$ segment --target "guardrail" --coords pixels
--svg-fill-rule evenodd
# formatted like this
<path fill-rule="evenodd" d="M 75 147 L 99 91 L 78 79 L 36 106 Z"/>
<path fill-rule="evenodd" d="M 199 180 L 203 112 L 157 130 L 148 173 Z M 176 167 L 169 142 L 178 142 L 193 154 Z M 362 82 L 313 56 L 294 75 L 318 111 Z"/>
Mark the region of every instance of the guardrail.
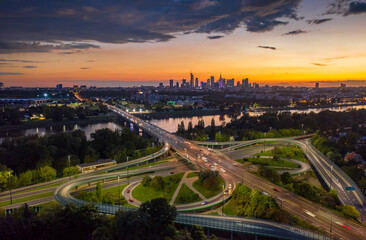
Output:
<path fill-rule="evenodd" d="M 355 190 L 362 200 L 363 202 L 363 206 L 364 206 L 366 202 L 366 198 L 357 185 L 345 172 L 334 163 L 330 160 L 321 152 L 314 146 L 310 143 L 306 144 L 309 146 L 318 154 L 330 165 L 340 173 L 350 184 L 352 186 L 356 189 Z M 330 187 L 330 182 L 328 186 Z"/>
<path fill-rule="evenodd" d="M 277 223 L 269 221 L 254 219 L 235 217 L 225 217 L 202 215 L 186 214 L 178 213 L 178 214 L 174 222 L 177 224 L 188 225 L 200 225 L 206 228 L 235 232 L 279 239 L 296 239 L 300 240 L 311 239 L 327 240 L 330 239 L 326 236 L 297 227 Z M 136 211 L 137 209 L 127 207 L 108 204 L 96 203 L 92 203 L 95 205 L 100 213 L 115 215 L 116 212 L 121 210 L 126 211 Z M 57 194 L 54 198 L 63 205 L 74 204 L 79 207 L 84 204 L 88 204 L 90 203 L 82 200 L 70 197 L 65 197 Z"/>

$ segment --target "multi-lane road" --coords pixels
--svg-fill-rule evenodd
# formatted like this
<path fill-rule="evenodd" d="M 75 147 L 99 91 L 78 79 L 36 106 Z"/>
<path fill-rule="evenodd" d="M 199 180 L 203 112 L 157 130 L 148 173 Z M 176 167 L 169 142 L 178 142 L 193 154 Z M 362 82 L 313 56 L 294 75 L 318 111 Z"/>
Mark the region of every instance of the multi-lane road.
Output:
<path fill-rule="evenodd" d="M 215 151 L 211 151 L 207 148 L 198 146 L 192 141 L 188 141 L 180 137 L 170 133 L 136 117 L 114 106 L 108 105 L 109 109 L 115 112 L 145 131 L 169 144 L 178 153 L 188 159 L 198 167 L 208 169 L 214 168 L 220 171 L 221 175 L 226 182 L 231 184 L 242 181 L 250 187 L 259 189 L 275 197 L 285 210 L 294 215 L 311 223 L 326 232 L 330 232 L 331 235 L 339 239 L 365 239 L 366 233 L 366 229 L 360 225 L 337 214 L 319 205 L 305 199 L 281 188 L 279 192 L 275 191 L 276 185 L 248 172 L 246 168 L 234 165 L 235 162 L 228 157 Z M 303 141 L 299 141 L 288 139 L 282 139 L 288 142 L 294 143 L 302 147 L 312 164 L 319 163 L 319 169 L 323 169 L 325 178 L 330 177 L 337 176 L 336 182 L 339 183 L 339 189 L 349 183 L 338 170 L 333 167 L 330 169 L 329 164 L 324 162 L 322 158 L 316 151 Z M 362 205 L 362 199 L 357 196 L 357 192 L 347 192 L 339 191 L 340 197 L 345 204 L 349 203 L 358 207 L 357 202 Z M 277 141 L 280 139 L 268 139 L 265 141 Z M 254 141 L 250 143 L 243 143 L 243 145 L 252 145 Z M 344 197 L 344 195 L 349 196 L 351 197 Z M 264 140 L 256 140 L 259 142 Z M 338 186 L 338 184 L 333 186 L 332 187 Z"/>

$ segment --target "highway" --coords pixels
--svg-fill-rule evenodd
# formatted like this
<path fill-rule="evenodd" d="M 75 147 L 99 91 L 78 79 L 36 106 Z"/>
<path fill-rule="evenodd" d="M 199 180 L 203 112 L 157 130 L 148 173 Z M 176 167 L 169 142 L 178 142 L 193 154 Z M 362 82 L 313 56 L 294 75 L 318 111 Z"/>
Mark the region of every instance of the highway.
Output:
<path fill-rule="evenodd" d="M 114 106 L 107 105 L 109 109 L 119 114 L 127 120 L 133 123 L 143 130 L 167 143 L 179 154 L 189 160 L 199 168 L 212 169 L 219 170 L 221 175 L 226 182 L 233 183 L 242 181 L 251 188 L 256 188 L 266 192 L 275 197 L 285 210 L 294 215 L 311 223 L 315 226 L 327 232 L 331 231 L 331 235 L 339 239 L 365 239 L 366 233 L 366 229 L 358 224 L 338 215 L 323 207 L 283 189 L 278 192 L 272 190 L 278 186 L 248 172 L 246 168 L 235 166 L 233 160 L 223 154 L 205 147 L 201 147 L 197 145 L 192 141 L 188 141 L 180 137 L 165 131 L 149 123 L 129 114 Z M 335 175 L 339 177 L 339 186 L 344 186 L 349 183 L 338 170 L 333 167 L 332 174 L 329 166 L 318 153 L 303 141 L 292 140 L 293 139 L 265 139 L 265 141 L 284 141 L 300 145 L 309 159 L 311 163 L 319 167 L 320 171 L 324 170 L 324 178 Z M 356 192 L 348 193 L 344 193 L 340 190 L 340 197 L 345 204 L 349 203 L 356 203 L 362 199 L 356 196 Z M 254 144 L 257 142 L 263 142 L 263 139 L 244 142 L 228 149 L 234 149 Z M 343 197 L 350 194 L 350 198 Z M 277 198 L 284 199 L 281 201 Z M 205 157 L 206 161 L 201 157 Z"/>

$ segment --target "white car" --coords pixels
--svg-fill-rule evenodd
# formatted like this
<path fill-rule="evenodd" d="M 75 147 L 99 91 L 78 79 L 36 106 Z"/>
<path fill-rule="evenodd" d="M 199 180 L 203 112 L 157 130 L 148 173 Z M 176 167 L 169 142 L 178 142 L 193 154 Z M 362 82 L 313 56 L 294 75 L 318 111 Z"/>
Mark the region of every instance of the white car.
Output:
<path fill-rule="evenodd" d="M 222 168 L 220 168 L 220 172 L 221 171 L 224 173 L 226 173 L 226 170 Z"/>

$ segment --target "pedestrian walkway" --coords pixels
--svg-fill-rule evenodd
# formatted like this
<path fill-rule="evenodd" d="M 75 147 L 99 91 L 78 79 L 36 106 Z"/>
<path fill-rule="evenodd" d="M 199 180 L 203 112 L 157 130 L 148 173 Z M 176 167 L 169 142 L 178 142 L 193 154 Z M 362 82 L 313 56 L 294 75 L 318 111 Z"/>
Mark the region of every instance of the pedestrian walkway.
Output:
<path fill-rule="evenodd" d="M 193 182 L 197 180 L 199 178 L 197 177 L 187 178 L 187 176 L 191 171 L 187 172 L 185 172 L 185 173 L 175 192 L 170 202 L 170 205 L 173 205 L 183 183 L 195 193 L 199 195 L 199 196 L 202 200 L 206 200 L 207 198 L 205 197 L 198 191 L 193 187 Z"/>

